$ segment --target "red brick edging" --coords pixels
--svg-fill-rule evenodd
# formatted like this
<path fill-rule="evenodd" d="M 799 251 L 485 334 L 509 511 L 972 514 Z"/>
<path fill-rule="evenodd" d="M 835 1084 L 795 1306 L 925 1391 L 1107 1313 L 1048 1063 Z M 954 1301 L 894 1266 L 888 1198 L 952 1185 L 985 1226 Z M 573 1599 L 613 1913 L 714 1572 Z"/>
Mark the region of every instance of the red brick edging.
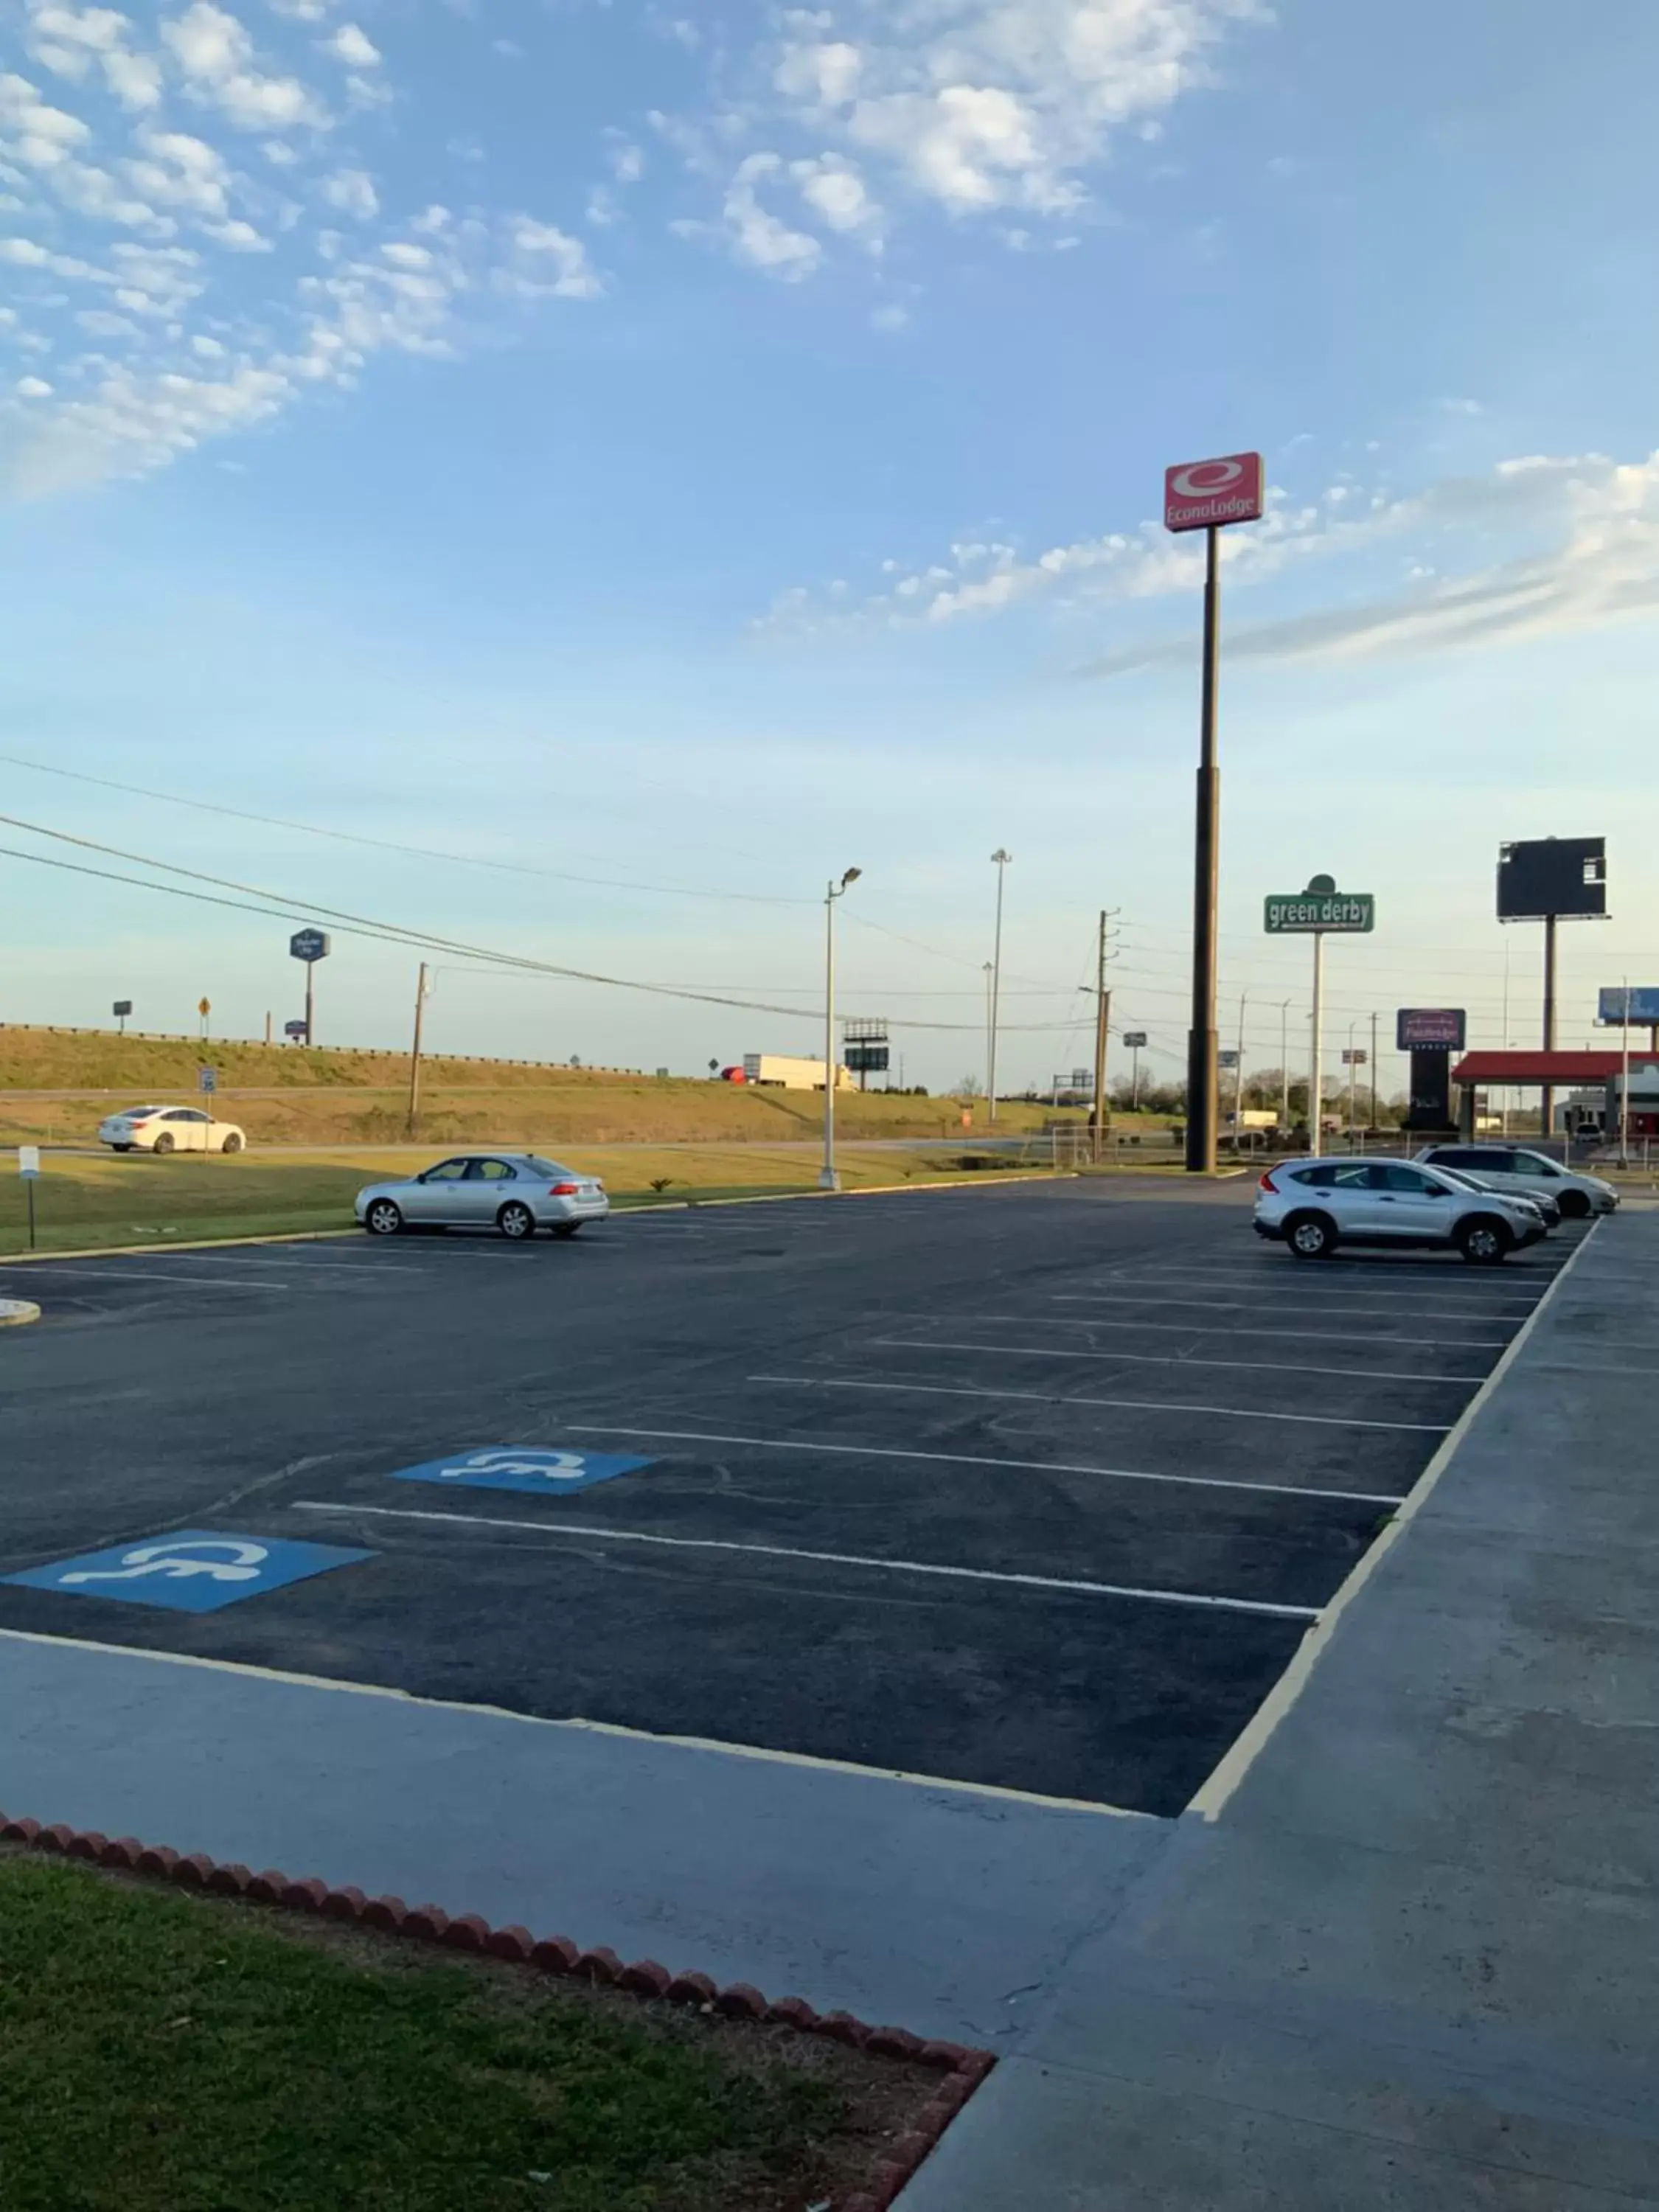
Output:
<path fill-rule="evenodd" d="M 996 2063 L 994 2053 L 943 2041 L 925 2040 L 898 2027 L 872 2027 L 843 2011 L 820 2014 L 803 1999 L 788 1996 L 773 2002 L 746 1983 L 720 1986 L 697 1971 L 675 1974 L 650 1959 L 626 1965 L 607 1946 L 585 1950 L 563 1936 L 537 1939 L 520 1925 L 495 1928 L 475 1914 L 451 1917 L 438 1905 L 408 1906 L 397 1896 L 369 1898 L 352 1885 L 334 1889 L 315 1876 L 297 1880 L 172 1849 L 0 1814 L 0 1842 L 160 1879 L 178 1887 L 374 1928 L 383 1932 L 705 2010 L 736 2020 L 777 2023 L 872 2053 L 938 2069 L 945 2078 L 909 2130 L 896 2138 L 860 2191 L 843 2201 L 837 2212 L 886 2212 Z"/>

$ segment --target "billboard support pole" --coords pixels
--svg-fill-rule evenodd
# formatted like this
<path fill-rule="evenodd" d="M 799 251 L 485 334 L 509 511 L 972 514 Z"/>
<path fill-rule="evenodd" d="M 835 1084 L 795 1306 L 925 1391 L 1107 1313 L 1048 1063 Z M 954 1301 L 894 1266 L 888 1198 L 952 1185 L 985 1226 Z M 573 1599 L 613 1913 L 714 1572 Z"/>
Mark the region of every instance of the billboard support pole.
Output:
<path fill-rule="evenodd" d="M 1200 763 L 1197 772 L 1192 1009 L 1188 1042 L 1186 1170 L 1190 1172 L 1214 1173 L 1218 1102 L 1216 1005 L 1219 776 L 1217 756 L 1219 604 L 1218 527 L 1212 523 L 1206 529 L 1206 566 L 1204 608 Z"/>
<path fill-rule="evenodd" d="M 1557 915 L 1550 915 L 1544 918 L 1544 975 L 1543 1045 L 1546 1052 L 1553 1052 L 1556 1045 L 1557 968 Z M 1553 1133 L 1554 1094 L 1553 1084 L 1546 1082 L 1542 1088 L 1540 1121 L 1540 1139 L 1547 1143 Z"/>
<path fill-rule="evenodd" d="M 1628 1140 L 1630 1093 L 1630 1027 L 1629 1024 L 1630 1001 L 1627 977 L 1624 985 L 1623 1010 L 1626 1018 L 1622 1031 L 1623 1048 L 1620 1130 L 1620 1163 L 1621 1167 L 1628 1167 Z"/>
<path fill-rule="evenodd" d="M 1315 1156 L 1320 1152 L 1322 1127 L 1323 931 L 1313 932 L 1314 948 L 1311 1023 L 1310 1070 L 1308 1116 L 1310 1154 Z"/>

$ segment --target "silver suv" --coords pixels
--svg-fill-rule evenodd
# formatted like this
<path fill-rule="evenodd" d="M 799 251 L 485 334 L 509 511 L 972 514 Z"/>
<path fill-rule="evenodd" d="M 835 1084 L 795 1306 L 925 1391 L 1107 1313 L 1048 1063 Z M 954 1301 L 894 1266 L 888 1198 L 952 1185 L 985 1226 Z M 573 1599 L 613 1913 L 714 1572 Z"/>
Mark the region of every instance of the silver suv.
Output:
<path fill-rule="evenodd" d="M 1253 1222 L 1258 1236 L 1283 1243 L 1301 1260 L 1327 1259 L 1343 1243 L 1390 1247 L 1437 1246 L 1456 1249 L 1471 1264 L 1496 1264 L 1543 1237 L 1546 1226 L 1539 1210 L 1525 1199 L 1474 1187 L 1434 1168 L 1400 1159 L 1345 1157 L 1276 1165 L 1261 1176 Z"/>
<path fill-rule="evenodd" d="M 1565 1219 L 1582 1219 L 1613 1212 L 1620 1202 L 1617 1189 L 1600 1177 L 1572 1171 L 1541 1152 L 1516 1146 L 1486 1144 L 1439 1144 L 1425 1148 L 1414 1156 L 1422 1164 L 1453 1170 L 1494 1189 L 1515 1194 L 1551 1197 Z"/>

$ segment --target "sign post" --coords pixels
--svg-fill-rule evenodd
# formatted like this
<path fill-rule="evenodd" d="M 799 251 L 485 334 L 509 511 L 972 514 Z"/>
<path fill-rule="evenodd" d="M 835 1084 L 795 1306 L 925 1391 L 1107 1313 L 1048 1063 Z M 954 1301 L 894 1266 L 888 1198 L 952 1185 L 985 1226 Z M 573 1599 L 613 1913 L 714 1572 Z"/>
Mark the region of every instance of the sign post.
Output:
<path fill-rule="evenodd" d="M 18 1150 L 19 1173 L 24 1182 L 27 1200 L 29 1249 L 33 1250 L 36 1245 L 35 1184 L 40 1175 L 40 1155 L 39 1146 L 21 1145 Z"/>
<path fill-rule="evenodd" d="M 198 1003 L 198 1011 L 201 1024 L 200 1035 L 205 1041 L 209 1033 L 208 1025 L 211 1010 L 211 1002 L 204 995 Z"/>
<path fill-rule="evenodd" d="M 1132 1053 L 1132 1110 L 1139 1111 L 1139 1060 L 1140 1050 L 1148 1043 L 1148 1033 L 1143 1030 L 1126 1031 L 1121 1034 L 1121 1043 Z"/>
<path fill-rule="evenodd" d="M 1310 1152 L 1317 1152 L 1322 1128 L 1323 951 L 1326 936 L 1339 933 L 1370 933 L 1375 928 L 1375 899 L 1372 894 L 1340 894 L 1330 875 L 1316 875 L 1302 894 L 1269 895 L 1264 902 L 1264 924 L 1267 934 L 1312 934 L 1314 942 L 1309 1115 Z"/>
<path fill-rule="evenodd" d="M 125 1036 L 125 1021 L 133 1012 L 133 1002 L 126 1000 L 114 1001 L 112 1005 L 112 1013 L 118 1024 L 118 1033 Z"/>
<path fill-rule="evenodd" d="M 1219 611 L 1219 529 L 1234 523 L 1259 520 L 1264 510 L 1264 469 L 1260 453 L 1245 453 L 1178 465 L 1165 471 L 1164 526 L 1174 533 L 1203 528 L 1206 540 L 1203 645 L 1200 756 L 1196 787 L 1192 1008 L 1188 1040 L 1185 1166 L 1189 1172 L 1212 1173 L 1216 1166 L 1218 1100 L 1216 1003 L 1219 779 L 1217 750 Z"/>
<path fill-rule="evenodd" d="M 308 927 L 295 933 L 289 940 L 290 956 L 307 965 L 305 1023 L 305 1041 L 308 1048 L 315 1043 L 314 1014 L 314 980 L 316 963 L 329 956 L 331 949 L 330 937 L 314 927 Z"/>

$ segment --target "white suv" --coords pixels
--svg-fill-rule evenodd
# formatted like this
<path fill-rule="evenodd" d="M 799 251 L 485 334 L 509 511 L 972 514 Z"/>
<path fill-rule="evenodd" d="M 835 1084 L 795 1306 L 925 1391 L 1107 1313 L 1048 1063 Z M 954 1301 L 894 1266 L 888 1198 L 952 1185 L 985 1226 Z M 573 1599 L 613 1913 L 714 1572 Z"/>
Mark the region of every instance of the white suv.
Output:
<path fill-rule="evenodd" d="M 1261 1176 L 1253 1222 L 1258 1236 L 1284 1243 L 1295 1257 L 1304 1260 L 1328 1258 L 1341 1243 L 1455 1248 L 1472 1264 L 1496 1264 L 1545 1235 L 1543 1215 L 1526 1199 L 1479 1188 L 1428 1167 L 1400 1159 L 1345 1157 L 1277 1165 Z"/>
<path fill-rule="evenodd" d="M 1554 1200 L 1564 1218 L 1583 1219 L 1615 1211 L 1620 1199 L 1613 1185 L 1596 1176 L 1574 1172 L 1541 1152 L 1508 1146 L 1443 1144 L 1425 1148 L 1414 1156 L 1419 1162 L 1471 1176 L 1495 1190 L 1522 1195 L 1546 1195 Z"/>

